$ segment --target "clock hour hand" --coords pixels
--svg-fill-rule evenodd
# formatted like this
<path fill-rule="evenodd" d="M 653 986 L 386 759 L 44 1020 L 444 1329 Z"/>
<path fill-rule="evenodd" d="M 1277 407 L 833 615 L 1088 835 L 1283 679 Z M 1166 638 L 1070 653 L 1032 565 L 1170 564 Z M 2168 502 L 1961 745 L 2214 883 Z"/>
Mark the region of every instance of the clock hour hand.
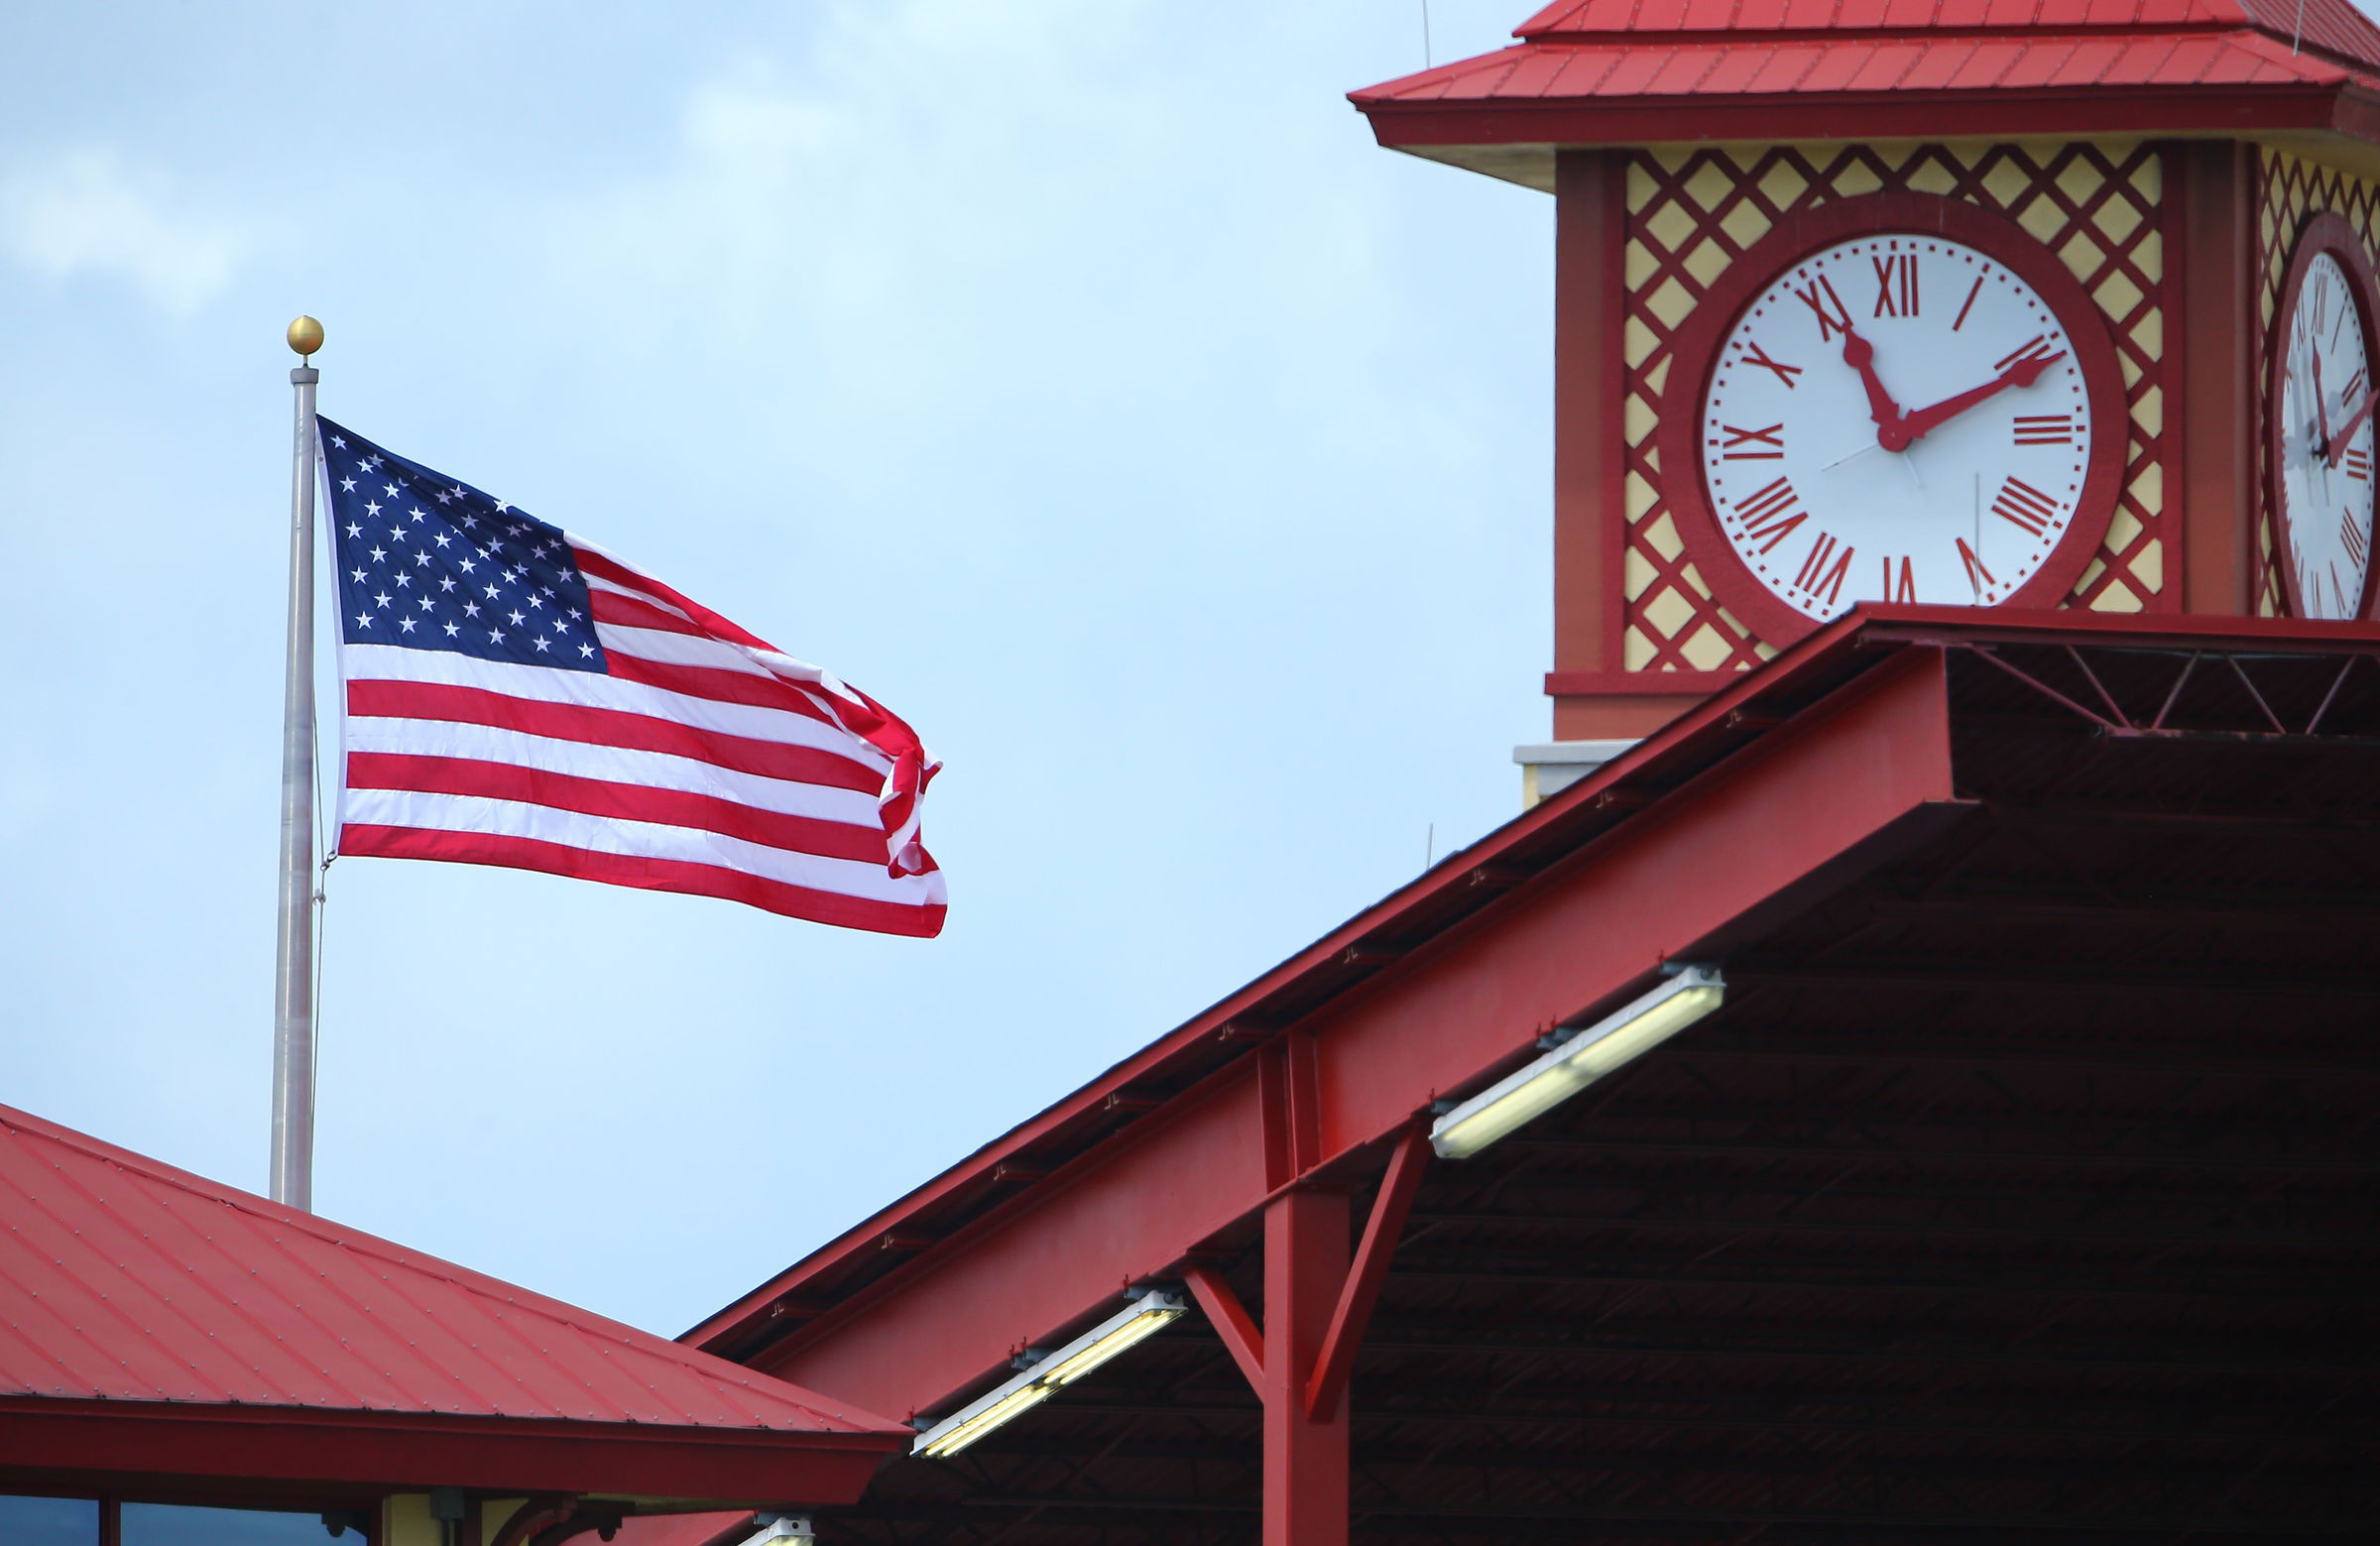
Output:
<path fill-rule="evenodd" d="M 2318 448 L 2331 467 L 2337 466 L 2348 448 L 2348 443 L 2380 404 L 2380 392 L 2367 391 L 2363 402 L 2349 418 L 2335 431 L 2326 431 Z"/>
<path fill-rule="evenodd" d="M 1880 441 L 1884 427 L 1901 421 L 1901 411 L 1882 384 L 1873 366 L 1874 347 L 1849 327 L 1844 326 L 1845 341 L 1843 352 L 1843 361 L 1858 373 L 1869 402 L 1872 419 L 1879 427 Z"/>
<path fill-rule="evenodd" d="M 2309 347 L 2306 352 L 2312 371 L 2314 386 L 2313 394 L 2317 418 L 2317 436 L 2316 445 L 2319 454 L 2327 454 L 2327 449 L 2333 442 L 2334 438 L 2328 426 L 2326 409 L 2326 397 L 2322 382 L 2320 352 Z"/>
<path fill-rule="evenodd" d="M 1919 410 L 1879 429 L 1879 439 L 1887 449 L 1900 450 L 1942 424 L 2003 391 L 2032 386 L 2049 367 L 2066 358 L 2065 350 L 2054 354 L 2030 356 L 2014 362 L 1994 380 Z"/>

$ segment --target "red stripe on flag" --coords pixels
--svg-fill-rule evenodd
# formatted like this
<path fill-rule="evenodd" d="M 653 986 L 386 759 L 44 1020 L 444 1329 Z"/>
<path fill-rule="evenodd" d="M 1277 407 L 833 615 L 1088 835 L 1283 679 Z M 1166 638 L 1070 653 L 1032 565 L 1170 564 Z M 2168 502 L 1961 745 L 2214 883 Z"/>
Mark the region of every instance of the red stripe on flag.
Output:
<path fill-rule="evenodd" d="M 431 860 L 525 869 L 616 885 L 717 897 L 815 922 L 913 937 L 933 937 L 942 930 L 946 905 L 911 906 L 820 892 L 691 862 L 619 856 L 527 838 L 351 823 L 342 829 L 339 848 L 344 855 Z"/>
<path fill-rule="evenodd" d="M 355 717 L 389 717 L 483 725 L 587 744 L 681 756 L 737 772 L 875 794 L 883 788 L 884 773 L 833 752 L 724 734 L 634 712 L 517 698 L 488 689 L 362 678 L 348 683 L 348 713 Z"/>
<path fill-rule="evenodd" d="M 814 699 L 795 686 L 772 675 L 759 675 L 722 668 L 666 663 L 644 658 L 607 646 L 606 658 L 609 674 L 619 679 L 721 702 L 798 712 L 829 723 L 834 723 Z"/>
<path fill-rule="evenodd" d="M 670 587 L 627 567 L 598 552 L 573 544 L 572 551 L 582 571 L 646 593 L 680 609 L 689 618 L 716 637 L 777 654 L 774 647 L 714 612 L 690 600 Z"/>
<path fill-rule="evenodd" d="M 770 811 L 715 796 L 599 779 L 481 760 L 379 753 L 352 753 L 347 760 L 348 787 L 484 797 L 524 802 L 593 816 L 654 823 L 714 833 L 792 852 L 885 867 L 888 860 L 884 830 Z"/>
<path fill-rule="evenodd" d="M 590 587 L 588 594 L 594 617 L 598 622 L 668 632 L 696 638 L 713 639 L 717 637 L 701 626 L 650 602 L 609 591 Z"/>

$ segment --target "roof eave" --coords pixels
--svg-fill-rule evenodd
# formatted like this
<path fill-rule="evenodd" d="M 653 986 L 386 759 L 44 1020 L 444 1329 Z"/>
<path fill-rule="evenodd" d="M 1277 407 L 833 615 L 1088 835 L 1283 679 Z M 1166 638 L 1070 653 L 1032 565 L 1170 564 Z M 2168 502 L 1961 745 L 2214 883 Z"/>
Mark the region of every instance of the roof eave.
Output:
<path fill-rule="evenodd" d="M 1557 151 L 1637 145 L 1784 141 L 1932 140 L 2107 134 L 2181 137 L 2309 137 L 2343 141 L 2380 163 L 2380 93 L 2352 81 L 2234 87 L 2104 87 L 1795 94 L 1508 100 L 1357 101 L 1380 146 L 1551 192 L 1553 156 Z"/>
<path fill-rule="evenodd" d="M 836 1504 L 856 1501 L 883 1459 L 911 1442 L 905 1429 L 852 1433 L 330 1410 L 311 1408 L 0 1396 L 0 1482 L 19 1469 L 94 1482 L 136 1481 L 149 1487 L 283 1483 L 295 1493 L 341 1487 L 373 1489 L 439 1484 L 516 1492 L 600 1492 L 670 1500 L 675 1506 L 754 1507 Z"/>

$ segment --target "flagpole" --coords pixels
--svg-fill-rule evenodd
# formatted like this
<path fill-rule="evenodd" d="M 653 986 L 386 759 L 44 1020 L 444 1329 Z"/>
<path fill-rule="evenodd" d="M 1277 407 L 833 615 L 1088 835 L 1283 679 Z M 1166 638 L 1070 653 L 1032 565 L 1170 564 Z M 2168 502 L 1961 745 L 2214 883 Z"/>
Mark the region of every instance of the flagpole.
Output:
<path fill-rule="evenodd" d="M 302 361 L 290 375 L 296 395 L 281 810 L 281 836 L 270 1194 L 275 1201 L 310 1212 L 314 1098 L 313 950 L 312 912 L 314 821 L 313 533 L 315 475 L 315 396 L 318 373 L 309 363 L 324 338 L 319 322 L 304 315 L 290 323 L 287 340 Z"/>

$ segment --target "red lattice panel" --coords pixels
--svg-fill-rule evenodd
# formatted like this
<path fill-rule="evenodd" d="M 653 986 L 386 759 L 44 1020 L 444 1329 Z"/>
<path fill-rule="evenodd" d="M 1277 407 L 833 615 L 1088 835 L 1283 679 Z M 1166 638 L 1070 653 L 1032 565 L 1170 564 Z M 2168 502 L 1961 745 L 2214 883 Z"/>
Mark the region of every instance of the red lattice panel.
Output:
<path fill-rule="evenodd" d="M 2105 316 L 2121 362 L 2130 419 L 2122 493 L 2101 548 L 2066 604 L 2107 611 L 2137 611 L 2162 604 L 2165 544 L 2163 491 L 2170 448 L 2164 431 L 2163 254 L 2158 217 L 2164 168 L 2155 150 L 2131 143 L 2097 142 L 2045 146 L 1778 147 L 1755 153 L 1717 149 L 1635 153 L 1629 170 L 1626 257 L 1624 665 L 1633 670 L 1748 668 L 1770 651 L 1715 600 L 1680 543 L 1665 498 L 1652 427 L 1671 366 L 1671 342 L 1694 306 L 1735 260 L 1783 216 L 1821 203 L 1880 190 L 1908 190 L 1963 199 L 2014 219 L 2065 261 Z"/>
<path fill-rule="evenodd" d="M 2278 572 L 2272 561 L 2276 533 L 2271 494 L 2273 474 L 2266 409 L 2271 337 L 2282 285 L 2294 246 L 2309 215 L 2327 212 L 2343 216 L 2362 236 L 2367 255 L 2380 264 L 2380 186 L 2268 148 L 2259 152 L 2257 201 L 2257 323 L 2254 340 L 2253 396 L 2260 418 L 2254 438 L 2259 460 L 2255 492 L 2255 540 L 2252 545 L 2251 590 L 2258 615 L 2277 616 L 2285 610 Z"/>

